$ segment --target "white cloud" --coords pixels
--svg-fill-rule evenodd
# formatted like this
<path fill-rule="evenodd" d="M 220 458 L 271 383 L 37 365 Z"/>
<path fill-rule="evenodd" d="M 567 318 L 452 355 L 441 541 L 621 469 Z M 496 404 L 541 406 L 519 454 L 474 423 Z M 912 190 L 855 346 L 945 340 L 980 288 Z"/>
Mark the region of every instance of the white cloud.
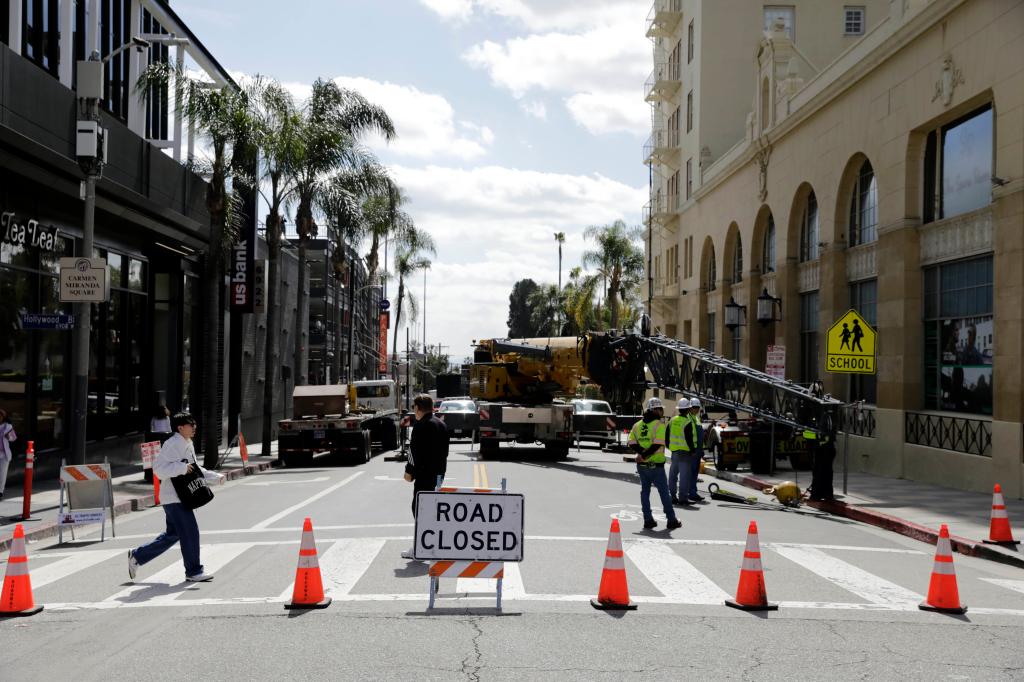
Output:
<path fill-rule="evenodd" d="M 645 133 L 650 132 L 650 107 L 633 92 L 608 92 L 594 93 L 588 92 L 575 94 L 565 99 L 565 103 L 573 118 L 591 133 L 596 135 L 616 132 Z"/>
<path fill-rule="evenodd" d="M 492 14 L 517 22 L 530 30 L 541 31 L 564 29 L 572 30 L 604 25 L 613 25 L 633 21 L 646 16 L 651 4 L 650 0 L 587 0 L 585 6 L 577 0 L 420 0 L 423 4 L 446 20 L 465 21 L 475 14 Z"/>
<path fill-rule="evenodd" d="M 583 230 L 590 224 L 603 224 L 619 218 L 635 223 L 646 196 L 645 187 L 632 187 L 599 175 L 572 175 L 490 166 L 470 169 L 435 166 L 420 168 L 393 166 L 392 172 L 411 200 L 406 208 L 419 226 L 429 231 L 438 243 L 438 254 L 427 276 L 427 342 L 449 345 L 453 358 L 460 359 L 470 352 L 469 341 L 475 339 L 501 336 L 507 333 L 508 296 L 515 281 L 528 276 L 539 282 L 557 282 L 558 272 L 557 248 L 552 234 L 565 231 L 567 240 L 563 250 L 563 282 L 567 280 L 570 268 L 578 265 L 582 251 L 592 247 L 582 237 Z M 420 297 L 422 283 L 418 284 L 416 296 Z"/>
<path fill-rule="evenodd" d="M 473 0 L 420 0 L 422 4 L 439 15 L 445 20 L 458 21 L 464 21 L 468 19 L 473 12 Z"/>
<path fill-rule="evenodd" d="M 524 112 L 531 116 L 544 121 L 547 117 L 547 111 L 546 106 L 542 101 L 533 101 L 521 102 L 521 107 Z"/>
<path fill-rule="evenodd" d="M 383 107 L 391 117 L 395 125 L 397 137 L 387 148 L 395 154 L 419 158 L 451 157 L 463 160 L 476 159 L 486 154 L 495 139 L 493 131 L 486 126 L 467 121 L 456 120 L 454 109 L 448 100 L 440 95 L 423 91 L 413 86 L 377 81 L 368 78 L 343 76 L 334 79 L 340 86 L 358 91 L 370 101 Z M 300 100 L 309 96 L 311 85 L 299 83 L 285 83 L 286 87 Z M 375 146 L 383 146 L 383 141 L 370 141 Z"/>

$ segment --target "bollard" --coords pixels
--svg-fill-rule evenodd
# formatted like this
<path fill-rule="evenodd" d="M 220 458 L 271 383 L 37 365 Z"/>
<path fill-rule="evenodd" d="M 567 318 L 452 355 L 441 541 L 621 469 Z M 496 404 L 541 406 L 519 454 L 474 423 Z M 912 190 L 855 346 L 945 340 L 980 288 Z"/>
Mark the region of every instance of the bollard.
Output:
<path fill-rule="evenodd" d="M 160 481 L 158 476 L 154 473 L 152 477 L 153 482 L 154 500 L 154 506 L 160 506 Z"/>
<path fill-rule="evenodd" d="M 25 471 L 24 478 L 23 501 L 23 510 L 22 521 L 29 521 L 31 505 L 31 498 L 33 483 L 34 459 L 34 441 L 29 440 L 27 445 Z"/>

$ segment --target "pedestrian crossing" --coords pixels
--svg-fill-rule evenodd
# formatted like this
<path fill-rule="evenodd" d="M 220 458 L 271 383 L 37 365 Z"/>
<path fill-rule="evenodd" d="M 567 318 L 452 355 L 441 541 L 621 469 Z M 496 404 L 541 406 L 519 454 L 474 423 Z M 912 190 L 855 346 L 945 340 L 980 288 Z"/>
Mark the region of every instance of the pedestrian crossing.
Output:
<path fill-rule="evenodd" d="M 134 584 L 126 581 L 126 549 L 59 548 L 29 554 L 35 599 L 50 611 L 152 607 L 185 607 L 286 603 L 292 596 L 298 539 L 215 542 L 201 546 L 205 571 L 217 575 L 213 583 L 187 584 L 177 547 L 141 569 Z M 768 595 L 784 608 L 916 612 L 927 586 L 932 560 L 931 553 L 909 549 L 762 542 Z M 722 605 L 735 588 L 742 549 L 742 541 L 675 539 L 626 539 L 624 547 L 632 599 L 639 603 L 704 606 Z M 411 543 L 408 536 L 318 538 L 319 561 L 325 593 L 338 602 L 426 602 L 428 586 L 425 564 L 408 562 L 398 556 Z M 605 538 L 527 536 L 529 550 L 523 564 L 506 564 L 502 598 L 506 602 L 586 602 L 594 596 L 600 576 Z M 988 577 L 975 570 L 960 571 L 960 593 L 971 605 L 971 612 L 1024 617 L 1024 581 Z M 441 580 L 441 605 L 493 603 L 496 580 L 461 578 Z M 906 584 L 906 575 L 918 576 L 915 585 Z"/>

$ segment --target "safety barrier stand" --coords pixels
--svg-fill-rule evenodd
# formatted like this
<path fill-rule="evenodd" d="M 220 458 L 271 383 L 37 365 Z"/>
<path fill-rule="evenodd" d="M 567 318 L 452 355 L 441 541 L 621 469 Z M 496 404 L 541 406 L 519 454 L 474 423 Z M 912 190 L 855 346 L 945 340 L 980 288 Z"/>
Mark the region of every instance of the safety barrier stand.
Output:
<path fill-rule="evenodd" d="M 66 465 L 61 461 L 60 484 L 60 503 L 58 515 L 58 541 L 63 544 L 63 530 L 65 526 L 71 527 L 72 540 L 75 539 L 74 526 L 101 523 L 101 541 L 105 540 L 106 515 L 109 511 L 112 530 L 112 536 L 116 538 L 113 504 L 112 478 L 109 464 L 105 457 L 104 464 Z"/>

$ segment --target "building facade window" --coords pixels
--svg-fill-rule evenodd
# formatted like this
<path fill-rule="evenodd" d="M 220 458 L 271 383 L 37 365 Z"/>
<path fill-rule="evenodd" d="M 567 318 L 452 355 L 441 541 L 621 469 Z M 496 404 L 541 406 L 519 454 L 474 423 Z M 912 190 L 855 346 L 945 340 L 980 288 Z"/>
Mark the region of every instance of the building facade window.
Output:
<path fill-rule="evenodd" d="M 716 289 L 717 273 L 717 269 L 714 251 L 712 250 L 710 257 L 708 266 L 706 290 L 709 291 L 713 291 Z"/>
<path fill-rule="evenodd" d="M 855 310 L 874 328 L 877 324 L 877 279 L 870 279 L 849 284 L 850 306 Z M 850 400 L 862 400 L 869 404 L 877 404 L 877 375 L 850 374 Z"/>
<path fill-rule="evenodd" d="M 772 27 L 777 19 L 781 21 L 783 25 L 783 31 L 790 40 L 795 42 L 795 6 L 773 5 L 765 5 L 763 9 L 764 11 L 764 32 L 772 32 Z"/>
<path fill-rule="evenodd" d="M 685 180 L 685 198 L 689 200 L 692 193 L 692 157 L 686 161 L 686 166 L 685 171 L 686 175 Z"/>
<path fill-rule="evenodd" d="M 741 362 L 741 353 L 742 335 L 743 325 L 734 328 L 731 333 L 731 359 L 737 362 Z"/>
<path fill-rule="evenodd" d="M 819 313 L 819 293 L 815 291 L 800 295 L 800 382 L 808 383 L 819 380 L 819 333 L 818 329 Z"/>
<path fill-rule="evenodd" d="M 707 337 L 707 350 L 712 353 L 716 353 L 716 325 L 715 327 L 716 315 L 714 312 L 708 312 L 707 317 L 708 330 Z"/>
<path fill-rule="evenodd" d="M 688 23 L 687 44 L 687 63 L 692 62 L 694 56 L 695 46 L 695 34 L 694 21 L 692 20 Z"/>
<path fill-rule="evenodd" d="M 693 91 L 691 90 L 687 93 L 686 112 L 686 132 L 691 132 L 693 125 Z"/>
<path fill-rule="evenodd" d="M 844 35 L 863 35 L 865 31 L 865 22 L 866 8 L 863 6 L 844 6 Z"/>
<path fill-rule="evenodd" d="M 800 221 L 800 247 L 799 262 L 805 262 L 816 260 L 819 255 L 819 226 L 818 207 L 813 190 L 808 196 Z"/>
<path fill-rule="evenodd" d="M 993 406 L 994 319 L 993 314 L 993 257 L 989 256 L 944 264 L 924 269 L 925 316 L 924 353 L 924 392 L 926 409 L 991 415 Z"/>
<path fill-rule="evenodd" d="M 741 236 L 737 231 L 736 239 L 733 251 L 732 268 L 732 283 L 738 283 L 743 281 L 743 267 L 742 244 L 742 240 Z"/>
<path fill-rule="evenodd" d="M 762 273 L 769 273 L 775 271 L 775 226 L 773 216 L 769 214 L 767 220 L 767 224 L 764 237 L 762 252 L 762 261 L 761 265 Z"/>
<path fill-rule="evenodd" d="M 994 164 L 993 141 L 993 120 L 991 104 L 988 104 L 964 117 L 928 133 L 925 146 L 923 208 L 925 222 L 952 217 L 990 205 Z"/>
<path fill-rule="evenodd" d="M 870 163 L 865 160 L 860 169 L 853 190 L 850 204 L 849 221 L 849 243 L 851 247 L 877 241 L 877 181 Z"/>

